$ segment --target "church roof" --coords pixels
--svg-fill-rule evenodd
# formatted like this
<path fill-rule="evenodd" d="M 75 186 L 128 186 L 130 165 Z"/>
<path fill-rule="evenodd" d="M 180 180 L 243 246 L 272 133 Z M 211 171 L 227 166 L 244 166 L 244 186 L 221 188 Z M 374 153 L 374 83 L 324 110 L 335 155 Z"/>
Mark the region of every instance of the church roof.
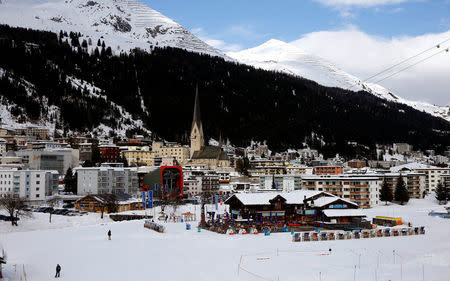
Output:
<path fill-rule="evenodd" d="M 200 106 L 198 94 L 198 88 L 197 86 L 196 91 L 194 107 L 194 111 L 192 124 L 191 131 L 193 130 L 195 124 L 197 124 L 200 131 L 201 130 L 202 132 L 202 126 L 200 110 Z"/>
<path fill-rule="evenodd" d="M 225 160 L 229 160 L 228 156 L 220 147 L 214 146 L 203 146 L 200 151 L 195 151 L 193 154 L 192 159 L 212 159 Z"/>

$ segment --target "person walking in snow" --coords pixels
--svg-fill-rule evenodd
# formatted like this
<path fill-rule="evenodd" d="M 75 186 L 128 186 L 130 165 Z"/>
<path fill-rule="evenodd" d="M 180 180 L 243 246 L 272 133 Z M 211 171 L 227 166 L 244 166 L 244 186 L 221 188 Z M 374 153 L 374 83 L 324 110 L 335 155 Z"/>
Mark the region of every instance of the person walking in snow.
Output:
<path fill-rule="evenodd" d="M 55 278 L 61 277 L 60 276 L 61 267 L 58 263 L 56 267 L 56 271 Z"/>
<path fill-rule="evenodd" d="M 109 230 L 107 234 L 108 234 L 108 240 L 111 240 L 111 230 Z"/>
<path fill-rule="evenodd" d="M 167 213 L 165 217 L 165 221 L 167 224 L 168 217 Z"/>

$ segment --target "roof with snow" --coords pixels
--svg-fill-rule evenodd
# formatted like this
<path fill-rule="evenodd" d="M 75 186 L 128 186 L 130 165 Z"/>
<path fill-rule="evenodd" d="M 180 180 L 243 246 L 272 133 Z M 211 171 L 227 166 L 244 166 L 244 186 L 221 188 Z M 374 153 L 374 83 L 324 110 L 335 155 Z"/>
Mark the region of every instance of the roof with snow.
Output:
<path fill-rule="evenodd" d="M 333 217 L 365 217 L 366 215 L 362 213 L 360 209 L 326 209 L 322 211 L 326 217 L 332 218 Z"/>
<path fill-rule="evenodd" d="M 414 163 L 409 163 L 392 167 L 390 168 L 391 172 L 398 172 L 403 170 L 407 170 L 426 169 L 439 169 L 439 167 L 424 164 L 416 162 L 412 162 Z"/>
<path fill-rule="evenodd" d="M 338 201 L 343 201 L 349 204 L 353 205 L 358 206 L 357 204 L 348 200 L 342 198 L 336 197 L 321 197 L 314 200 L 314 206 L 318 207 L 322 207 L 335 202 Z"/>
<path fill-rule="evenodd" d="M 241 193 L 235 194 L 231 197 L 226 200 L 225 203 L 229 200 L 234 197 L 239 200 L 242 204 L 247 205 L 270 205 L 270 200 L 274 199 L 275 197 L 280 196 L 286 200 L 286 204 L 303 204 L 303 200 L 306 198 L 307 200 L 317 195 L 322 194 L 329 196 L 333 195 L 323 192 L 319 191 L 299 190 L 298 191 L 288 192 L 278 192 L 256 193 Z"/>

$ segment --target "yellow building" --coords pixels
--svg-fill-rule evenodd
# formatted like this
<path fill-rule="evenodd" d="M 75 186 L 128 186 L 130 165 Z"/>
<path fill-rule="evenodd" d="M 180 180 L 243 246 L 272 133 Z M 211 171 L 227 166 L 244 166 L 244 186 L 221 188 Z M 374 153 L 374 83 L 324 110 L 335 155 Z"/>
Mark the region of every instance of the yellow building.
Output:
<path fill-rule="evenodd" d="M 152 165 L 153 157 L 152 152 L 148 151 L 140 150 L 127 150 L 122 152 L 123 157 L 125 158 L 130 166 L 134 164 L 141 165 L 151 166 Z"/>
<path fill-rule="evenodd" d="M 153 142 L 152 145 L 152 149 L 153 157 L 164 157 L 171 156 L 175 157 L 178 162 L 180 163 L 184 163 L 188 161 L 189 157 L 189 147 L 173 143 L 169 143 L 165 145 L 163 142 Z"/>

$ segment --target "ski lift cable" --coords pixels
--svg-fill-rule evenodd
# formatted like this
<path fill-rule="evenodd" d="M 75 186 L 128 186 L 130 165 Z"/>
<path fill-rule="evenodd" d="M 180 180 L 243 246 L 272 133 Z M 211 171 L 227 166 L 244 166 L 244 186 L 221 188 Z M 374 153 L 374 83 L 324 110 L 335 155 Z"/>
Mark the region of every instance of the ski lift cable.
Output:
<path fill-rule="evenodd" d="M 414 66 L 427 60 L 435 56 L 444 52 L 449 52 L 449 48 L 446 48 L 423 59 L 413 64 L 408 66 L 381 79 L 373 83 L 378 83 L 387 79 Z"/>
<path fill-rule="evenodd" d="M 367 82 L 367 81 L 384 73 L 400 65 L 425 53 L 435 48 L 440 48 L 442 44 L 446 43 L 446 42 L 450 41 L 450 38 L 447 39 L 437 44 L 432 47 L 425 50 L 415 55 L 410 57 L 391 66 L 363 80 L 363 82 Z"/>

